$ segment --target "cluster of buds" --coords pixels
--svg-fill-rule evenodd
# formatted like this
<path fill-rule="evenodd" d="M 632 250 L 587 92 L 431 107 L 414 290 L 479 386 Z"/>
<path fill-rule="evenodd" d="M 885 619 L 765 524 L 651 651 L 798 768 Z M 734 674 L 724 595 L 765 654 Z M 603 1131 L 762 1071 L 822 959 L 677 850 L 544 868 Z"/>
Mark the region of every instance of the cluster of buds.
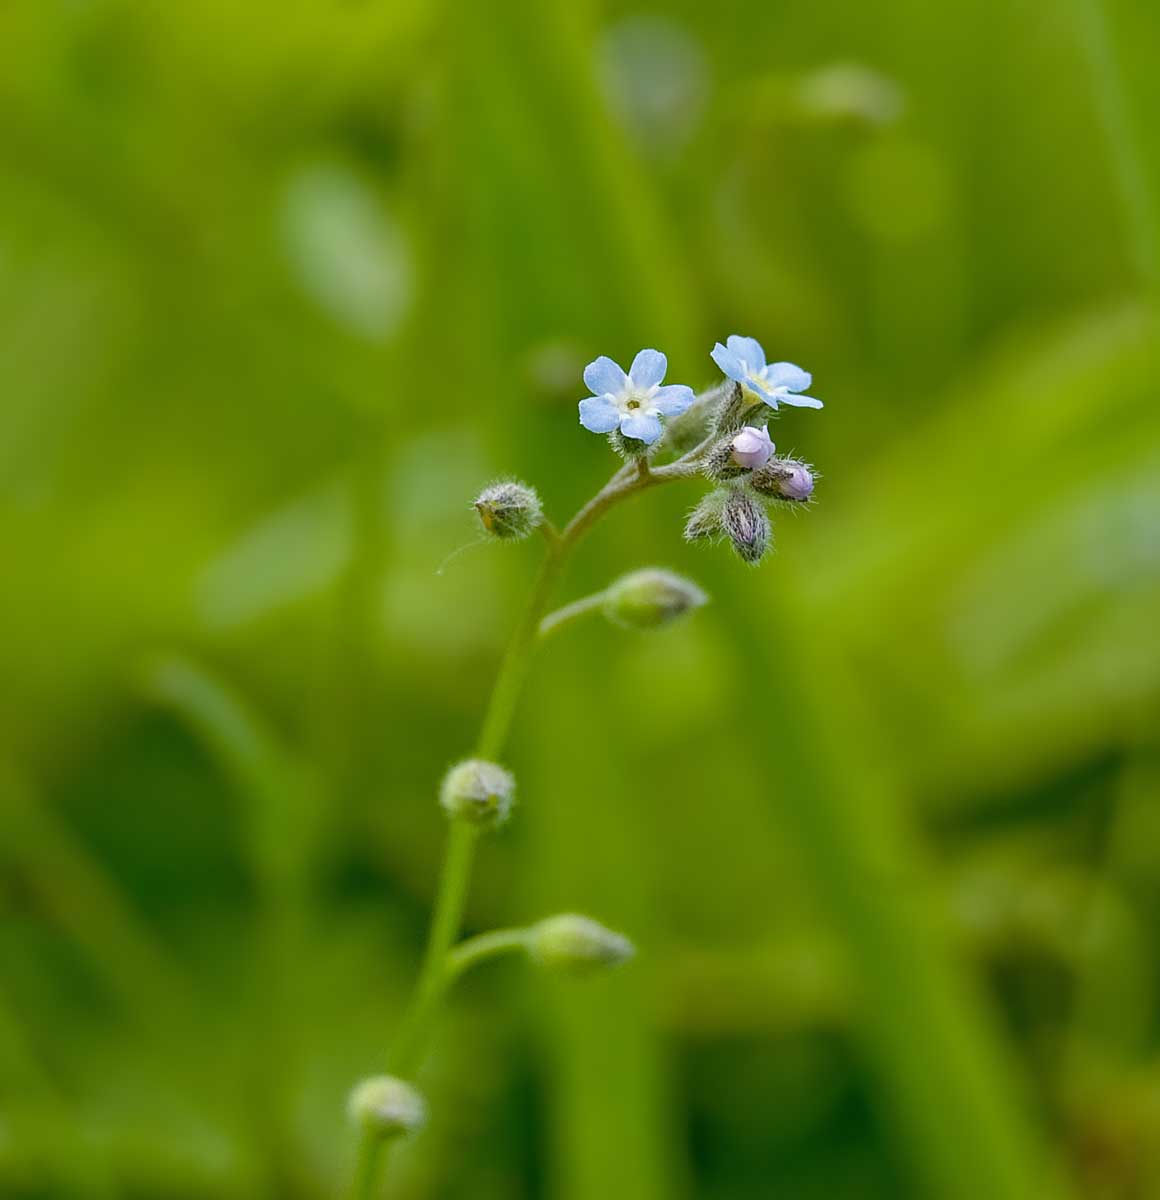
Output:
<path fill-rule="evenodd" d="M 588 364 L 583 377 L 592 394 L 579 402 L 580 422 L 588 430 L 607 435 L 615 451 L 625 458 L 643 460 L 663 446 L 680 451 L 688 438 L 708 421 L 712 442 L 699 458 L 705 474 L 719 486 L 690 513 L 684 533 L 688 541 L 729 540 L 745 563 L 758 564 L 774 543 L 769 511 L 780 504 L 803 505 L 812 498 L 816 475 L 811 465 L 793 456 L 779 456 L 760 412 L 776 414 L 781 406 L 821 409 L 822 402 L 804 393 L 813 380 L 810 374 L 791 362 L 767 362 L 763 348 L 755 339 L 733 335 L 715 346 L 710 356 L 725 376 L 725 384 L 698 399 L 687 385 L 664 384 L 668 358 L 656 349 L 640 350 L 627 371 L 605 356 Z M 517 481 L 504 481 L 487 487 L 473 503 L 487 534 L 502 541 L 525 538 L 545 521 L 536 490 Z"/>
<path fill-rule="evenodd" d="M 743 425 L 734 433 L 727 433 L 711 447 L 704 458 L 704 473 L 721 486 L 703 498 L 689 516 L 684 535 L 688 541 L 715 541 L 727 538 L 743 561 L 752 564 L 759 562 L 772 545 L 773 533 L 768 508 L 773 504 L 801 505 L 809 501 L 814 490 L 815 474 L 810 465 L 796 458 L 779 456 L 765 426 Z M 724 412 L 729 413 L 740 403 L 735 394 L 727 402 Z"/>
<path fill-rule="evenodd" d="M 780 504 L 795 506 L 811 501 L 817 475 L 809 464 L 795 457 L 779 456 L 765 424 L 750 423 L 761 405 L 773 403 L 765 388 L 735 379 L 719 404 L 713 421 L 717 438 L 702 458 L 704 474 L 719 486 L 691 511 L 684 532 L 689 542 L 729 540 L 742 560 L 752 565 L 760 562 L 774 542 L 769 510 Z M 782 367 L 784 376 L 790 373 L 790 364 L 776 364 L 766 372 Z M 797 368 L 793 369 L 807 386 L 810 377 Z M 718 347 L 726 363 L 730 361 L 725 347 Z M 811 399 L 794 395 L 791 400 Z"/>

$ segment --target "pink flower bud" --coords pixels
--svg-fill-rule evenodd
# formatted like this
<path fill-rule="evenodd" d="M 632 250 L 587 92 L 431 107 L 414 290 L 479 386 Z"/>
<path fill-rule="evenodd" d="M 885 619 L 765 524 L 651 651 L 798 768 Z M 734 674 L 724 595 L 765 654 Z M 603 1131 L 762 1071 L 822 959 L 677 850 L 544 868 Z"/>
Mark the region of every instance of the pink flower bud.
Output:
<path fill-rule="evenodd" d="M 806 465 L 800 462 L 792 461 L 786 464 L 786 474 L 780 482 L 780 492 L 783 497 L 790 500 L 803 501 L 809 498 L 814 488 L 814 478 L 812 473 Z"/>
<path fill-rule="evenodd" d="M 732 459 L 739 467 L 754 469 L 762 467 L 773 454 L 775 448 L 765 427 L 759 429 L 752 426 L 744 426 L 732 440 Z"/>

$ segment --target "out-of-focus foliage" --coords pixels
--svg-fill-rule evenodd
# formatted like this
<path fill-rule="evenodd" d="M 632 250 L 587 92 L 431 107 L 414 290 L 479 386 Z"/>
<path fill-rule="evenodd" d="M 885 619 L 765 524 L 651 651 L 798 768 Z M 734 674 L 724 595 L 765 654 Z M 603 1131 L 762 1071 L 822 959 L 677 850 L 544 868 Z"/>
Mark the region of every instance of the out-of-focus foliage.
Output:
<path fill-rule="evenodd" d="M 446 765 L 468 752 L 499 654 L 534 564 L 536 546 L 479 546 L 469 500 L 501 473 L 530 479 L 558 519 L 592 493 L 612 466 L 606 447 L 575 424 L 583 362 L 663 347 L 675 381 L 712 382 L 711 344 L 736 331 L 813 370 L 824 412 L 787 412 L 772 435 L 823 469 L 816 508 L 777 525 L 778 554 L 757 572 L 679 539 L 692 491 L 659 490 L 595 533 L 567 578 L 565 599 L 651 561 L 698 579 L 715 603 L 655 637 L 581 625 L 544 647 L 509 756 L 522 800 L 510 827 L 486 847 L 472 899 L 471 928 L 579 909 L 632 934 L 640 959 L 615 977 L 559 986 L 507 964 L 472 979 L 451 1006 L 422 1080 L 432 1125 L 392 1165 L 397 1197 L 1007 1198 L 1047 1162 L 1035 1196 L 1160 1197 L 1160 746 L 1160 415 L 1156 379 L 1158 17 L 1148 0 L 659 5 L 403 0 L 9 0 L 0 7 L 0 539 L 6 563 L 0 657 L 0 1195 L 33 1198 L 333 1196 L 350 1154 L 342 1104 L 351 1082 L 377 1068 L 418 963 L 444 828 L 433 794 Z"/>

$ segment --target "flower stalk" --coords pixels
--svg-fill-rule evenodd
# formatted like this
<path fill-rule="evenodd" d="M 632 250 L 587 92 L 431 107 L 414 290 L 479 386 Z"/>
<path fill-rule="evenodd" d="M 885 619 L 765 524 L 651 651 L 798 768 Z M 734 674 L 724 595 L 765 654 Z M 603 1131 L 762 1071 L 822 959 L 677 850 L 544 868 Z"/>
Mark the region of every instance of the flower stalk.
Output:
<path fill-rule="evenodd" d="M 491 931 L 458 944 L 479 835 L 507 817 L 516 781 L 497 761 L 507 742 L 537 645 L 544 637 L 599 607 L 611 621 L 631 629 L 657 628 L 705 602 L 706 596 L 691 582 L 655 567 L 631 573 L 604 590 L 546 614 L 571 552 L 594 525 L 618 503 L 651 488 L 706 473 L 706 454 L 719 443 L 723 432 L 719 385 L 699 398 L 685 385 L 663 385 L 668 359 L 657 350 L 641 350 L 626 373 L 608 357 L 590 363 L 583 376 L 592 394 L 579 403 L 580 422 L 590 431 L 606 434 L 625 462 L 560 531 L 545 517 L 535 489 L 509 479 L 486 487 L 473 504 L 488 535 L 501 540 L 519 540 L 540 529 L 546 549 L 529 596 L 500 665 L 483 718 L 474 756 L 454 766 L 445 778 L 441 798 L 450 825 L 431 924 L 417 984 L 388 1061 L 394 1075 L 365 1081 L 358 1090 L 361 1136 L 352 1193 L 353 1200 L 373 1198 L 389 1140 L 384 1134 L 383 1109 L 366 1100 L 414 1098 L 411 1128 L 419 1128 L 423 1099 L 405 1081 L 420 1063 L 428 1033 L 446 990 L 470 965 L 520 949 L 543 967 L 574 973 L 606 968 L 632 957 L 632 943 L 587 917 L 572 913 L 550 917 L 529 928 Z M 821 407 L 821 402 L 799 394 L 811 377 L 789 362 L 767 365 L 759 343 L 733 336 L 711 356 L 734 383 L 730 394 L 744 401 L 739 412 L 755 404 Z M 748 506 L 731 535 L 742 556 L 754 563 L 765 551 L 768 520 L 757 496 L 741 492 L 742 482 L 732 486 L 730 504 Z M 674 440 L 685 446 L 688 427 L 709 413 L 707 436 L 672 461 L 655 467 L 649 458 L 667 443 L 666 421 L 688 416 L 684 426 L 673 427 Z M 747 429 L 734 462 L 743 473 L 764 465 L 774 450 L 766 432 Z M 407 1131 L 391 1109 L 391 1131 Z"/>

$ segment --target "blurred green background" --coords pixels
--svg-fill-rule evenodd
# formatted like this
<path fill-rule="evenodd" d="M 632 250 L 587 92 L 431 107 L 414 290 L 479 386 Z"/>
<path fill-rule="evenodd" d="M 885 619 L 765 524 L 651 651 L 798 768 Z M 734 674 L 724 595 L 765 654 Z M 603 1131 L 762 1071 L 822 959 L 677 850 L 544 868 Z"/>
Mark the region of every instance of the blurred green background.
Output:
<path fill-rule="evenodd" d="M 611 454 L 575 420 L 583 363 L 656 345 L 669 353 L 671 382 L 712 383 L 711 344 L 739 332 L 813 371 L 824 412 L 786 411 L 773 436 L 820 466 L 819 505 L 778 522 L 778 553 L 758 571 L 679 538 L 696 484 L 658 490 L 617 512 L 581 548 L 562 601 L 648 562 L 693 575 L 714 604 L 653 638 L 588 624 L 544 648 L 507 757 L 522 786 L 517 819 L 484 846 L 468 917 L 471 931 L 577 909 L 633 936 L 639 959 L 613 976 L 562 986 L 513 961 L 482 969 L 455 995 L 420 1078 L 434 1118 L 392 1162 L 389 1194 L 402 1198 L 1126 1200 L 1160 1196 L 1160 739 L 1160 411 L 1155 384 L 1160 21 L 1150 0 L 599 4 L 566 0 L 197 0 L 7 0 L 0 8 L 0 736 L 0 1196 L 303 1199 L 338 1195 L 351 1154 L 343 1097 L 381 1059 L 418 965 L 444 831 L 433 790 L 445 766 L 467 750 L 540 547 L 461 546 L 477 537 L 469 500 L 504 471 L 533 481 L 560 520 L 608 476 Z"/>

